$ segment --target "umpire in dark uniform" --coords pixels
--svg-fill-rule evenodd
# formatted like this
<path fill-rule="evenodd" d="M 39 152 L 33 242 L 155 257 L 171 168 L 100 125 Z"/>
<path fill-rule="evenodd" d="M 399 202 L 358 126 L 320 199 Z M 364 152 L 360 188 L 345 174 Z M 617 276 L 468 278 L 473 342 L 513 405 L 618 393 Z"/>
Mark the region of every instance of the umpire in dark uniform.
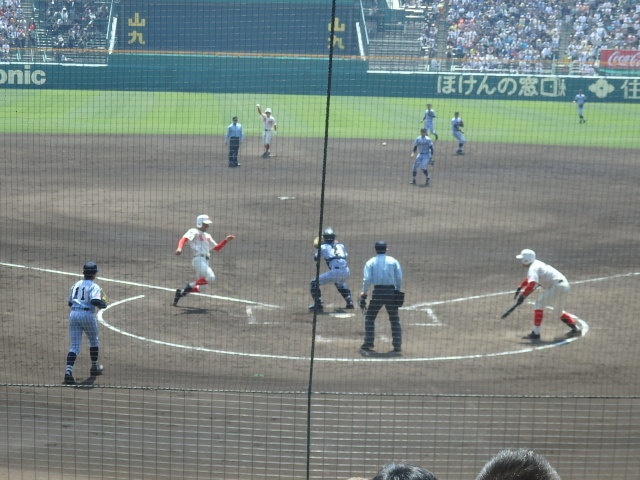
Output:
<path fill-rule="evenodd" d="M 393 353 L 400 354 L 402 350 L 402 330 L 398 311 L 404 300 L 404 293 L 401 292 L 403 279 L 402 270 L 399 262 L 394 258 L 386 254 L 387 250 L 387 243 L 383 241 L 376 241 L 375 246 L 376 256 L 366 261 L 363 272 L 363 285 L 360 297 L 360 306 L 365 313 L 365 333 L 361 351 L 364 355 L 373 351 L 375 335 L 375 321 L 378 313 L 384 305 L 388 313 L 391 326 L 393 349 Z M 367 293 L 370 285 L 374 287 L 368 307 L 366 305 Z"/>
<path fill-rule="evenodd" d="M 225 145 L 228 144 L 229 148 L 229 167 L 233 168 L 242 165 L 238 163 L 238 155 L 241 143 L 243 139 L 243 134 L 242 125 L 238 123 L 238 117 L 234 116 L 232 119 L 232 123 L 227 127 L 225 138 Z"/>

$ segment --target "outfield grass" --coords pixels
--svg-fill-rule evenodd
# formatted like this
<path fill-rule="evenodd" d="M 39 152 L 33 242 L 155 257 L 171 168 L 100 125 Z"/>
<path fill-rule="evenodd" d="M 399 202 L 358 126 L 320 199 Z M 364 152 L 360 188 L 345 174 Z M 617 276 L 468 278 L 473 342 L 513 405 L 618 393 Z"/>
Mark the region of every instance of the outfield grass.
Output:
<path fill-rule="evenodd" d="M 324 136 L 327 100 L 322 96 L 132 92 L 112 91 L 39 90 L 4 90 L 0 103 L 0 133 L 101 134 L 176 134 L 221 135 L 233 115 L 238 115 L 247 135 L 259 135 L 262 127 L 254 105 L 259 102 L 263 108 L 271 107 L 279 125 L 280 134 L 290 137 L 320 137 Z M 567 102 L 443 99 L 429 99 L 437 112 L 436 128 L 442 140 L 453 140 L 448 123 L 456 110 L 462 112 L 467 142 L 594 146 L 628 148 L 640 148 L 637 119 L 640 115 L 640 105 L 617 103 L 588 103 L 585 108 L 586 124 L 579 125 L 575 104 Z M 360 97 L 336 97 L 330 99 L 330 136 L 337 138 L 356 138 L 382 140 L 411 139 L 418 134 L 427 99 L 416 98 Z"/>

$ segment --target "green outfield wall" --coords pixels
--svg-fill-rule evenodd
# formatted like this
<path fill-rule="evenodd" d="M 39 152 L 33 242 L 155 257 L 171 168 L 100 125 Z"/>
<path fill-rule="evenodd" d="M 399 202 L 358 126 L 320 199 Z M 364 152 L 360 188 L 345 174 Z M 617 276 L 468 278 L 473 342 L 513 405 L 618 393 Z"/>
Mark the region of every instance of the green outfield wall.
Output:
<path fill-rule="evenodd" d="M 309 95 L 324 95 L 328 93 L 328 58 L 291 58 L 209 55 L 116 54 L 112 56 L 107 66 L 96 67 L 52 64 L 0 64 L 0 88 L 107 90 L 207 92 L 218 93 L 279 93 Z M 473 74 L 403 74 L 367 73 L 367 63 L 356 57 L 347 59 L 339 58 L 334 61 L 331 78 L 331 91 L 333 95 L 488 99 L 549 100 L 571 100 L 579 89 L 585 90 L 591 102 L 640 102 L 640 78 L 536 76 Z"/>

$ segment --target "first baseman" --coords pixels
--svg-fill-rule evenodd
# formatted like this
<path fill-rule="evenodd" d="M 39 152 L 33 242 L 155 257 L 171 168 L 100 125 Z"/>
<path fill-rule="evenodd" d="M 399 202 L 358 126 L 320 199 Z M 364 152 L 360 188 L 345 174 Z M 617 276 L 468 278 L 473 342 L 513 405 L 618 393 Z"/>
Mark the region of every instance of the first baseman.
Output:
<path fill-rule="evenodd" d="M 431 132 L 436 140 L 438 140 L 438 136 L 435 130 L 435 119 L 437 116 L 435 111 L 430 103 L 426 105 L 426 109 L 423 117 L 424 127 L 427 133 Z"/>
<path fill-rule="evenodd" d="M 262 156 L 264 158 L 268 158 L 271 154 L 270 146 L 272 137 L 272 132 L 277 135 L 277 125 L 275 117 L 272 116 L 272 111 L 270 108 L 266 108 L 263 115 L 260 105 L 256 103 L 257 110 L 262 120 L 264 129 L 263 130 L 263 136 L 264 152 Z"/>
<path fill-rule="evenodd" d="M 338 291 L 346 302 L 346 309 L 353 309 L 354 305 L 352 299 L 351 292 L 346 282 L 350 275 L 350 270 L 347 261 L 348 254 L 344 245 L 336 240 L 336 233 L 330 226 L 323 231 L 322 237 L 322 241 L 313 258 L 317 261 L 319 256 L 323 258 L 328 266 L 329 270 L 319 275 L 318 279 L 312 279 L 310 283 L 310 292 L 314 302 L 309 308 L 309 311 L 322 312 L 323 308 L 320 286 L 330 283 L 334 283 Z"/>
<path fill-rule="evenodd" d="M 541 286 L 544 290 L 534 305 L 534 315 L 532 332 L 522 338 L 534 340 L 540 339 L 540 333 L 545 307 L 552 307 L 559 319 L 569 327 L 568 337 L 581 336 L 581 331 L 575 320 L 570 314 L 563 310 L 564 300 L 570 289 L 570 285 L 565 276 L 555 268 L 541 261 L 536 259 L 536 253 L 530 249 L 524 249 L 516 257 L 527 270 L 527 275 L 517 288 L 514 296 L 518 298 L 518 303 L 521 304 L 534 290 L 537 286 Z"/>
<path fill-rule="evenodd" d="M 577 95 L 575 97 L 573 103 L 577 104 L 577 112 L 579 116 L 579 123 L 581 124 L 586 123 L 586 120 L 583 115 L 584 106 L 586 102 L 586 95 L 584 95 L 582 90 L 579 90 Z"/>
<path fill-rule="evenodd" d="M 191 248 L 193 255 L 192 264 L 196 273 L 196 279 L 187 283 L 183 289 L 177 289 L 174 297 L 173 306 L 177 306 L 179 299 L 191 293 L 196 293 L 200 291 L 200 287 L 204 286 L 215 281 L 215 274 L 209 265 L 210 253 L 211 250 L 219 251 L 230 241 L 235 239 L 235 235 L 227 235 L 222 242 L 216 243 L 207 230 L 212 221 L 209 216 L 203 214 L 196 217 L 196 228 L 190 228 L 180 239 L 175 254 L 181 256 L 184 246 L 188 243 Z"/>
<path fill-rule="evenodd" d="M 99 350 L 98 325 L 96 315 L 97 310 L 107 308 L 106 298 L 101 288 L 94 280 L 99 270 L 95 262 L 86 262 L 83 267 L 84 279 L 74 283 L 70 289 L 68 304 L 71 309 L 69 321 L 70 348 L 67 355 L 64 379 L 64 384 L 71 385 L 77 384 L 72 372 L 74 365 L 82 346 L 82 333 L 86 334 L 89 343 L 91 364 L 90 375 L 94 377 L 103 373 L 103 366 L 98 364 Z"/>
<path fill-rule="evenodd" d="M 458 143 L 458 148 L 456 152 L 459 155 L 464 155 L 464 146 L 466 142 L 462 128 L 464 127 L 464 122 L 460 116 L 459 112 L 455 112 L 454 116 L 451 121 L 451 128 L 453 136 L 457 139 Z"/>
<path fill-rule="evenodd" d="M 420 168 L 423 172 L 425 176 L 425 186 L 428 186 L 430 182 L 430 176 L 427 167 L 429 164 L 433 164 L 433 160 L 434 148 L 433 143 L 427 135 L 427 130 L 422 127 L 421 134 L 414 141 L 412 145 L 411 158 L 415 157 L 412 172 L 412 178 L 409 184 L 416 185 L 417 168 Z"/>

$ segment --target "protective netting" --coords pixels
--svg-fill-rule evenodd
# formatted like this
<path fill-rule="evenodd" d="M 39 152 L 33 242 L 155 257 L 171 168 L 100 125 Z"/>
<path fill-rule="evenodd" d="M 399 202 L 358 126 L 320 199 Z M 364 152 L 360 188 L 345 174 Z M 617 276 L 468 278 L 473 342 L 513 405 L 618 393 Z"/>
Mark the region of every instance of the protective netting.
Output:
<path fill-rule="evenodd" d="M 637 13 L 629 3 L 568 10 L 548 2 L 509 5 L 508 15 L 493 16 L 498 4 L 337 2 L 23 2 L 5 2 L 0 34 L 7 36 L 0 71 L 0 136 L 3 146 L 0 203 L 0 356 L 0 478 L 371 478 L 386 462 L 405 461 L 422 465 L 443 478 L 473 478 L 499 449 L 524 447 L 543 453 L 565 479 L 637 478 L 640 430 L 637 332 L 639 182 L 637 121 L 640 84 L 632 62 L 634 42 L 619 32 Z M 385 241 L 402 268 L 405 303 L 399 311 L 402 337 L 392 330 L 385 308 L 376 316 L 373 351 L 365 351 L 365 315 L 359 307 L 367 260 L 375 256 L 374 242 Z M 505 320 L 499 317 L 519 298 L 515 291 L 528 271 L 515 256 L 527 248 L 563 274 L 565 315 L 538 302 L 550 286 L 543 281 Z M 75 285 L 89 261 L 98 263 L 98 283 L 109 308 L 95 312 L 102 375 L 92 375 L 90 346 L 84 333 L 78 350 L 68 302 L 91 325 L 94 309 Z M 222 248 L 208 252 L 191 249 L 206 230 Z M 601 40 L 594 52 L 576 48 L 595 31 Z M 327 227 L 343 247 L 322 247 Z M 603 34 L 596 19 L 609 14 L 612 25 Z M 373 301 L 373 280 L 366 302 Z"/>

